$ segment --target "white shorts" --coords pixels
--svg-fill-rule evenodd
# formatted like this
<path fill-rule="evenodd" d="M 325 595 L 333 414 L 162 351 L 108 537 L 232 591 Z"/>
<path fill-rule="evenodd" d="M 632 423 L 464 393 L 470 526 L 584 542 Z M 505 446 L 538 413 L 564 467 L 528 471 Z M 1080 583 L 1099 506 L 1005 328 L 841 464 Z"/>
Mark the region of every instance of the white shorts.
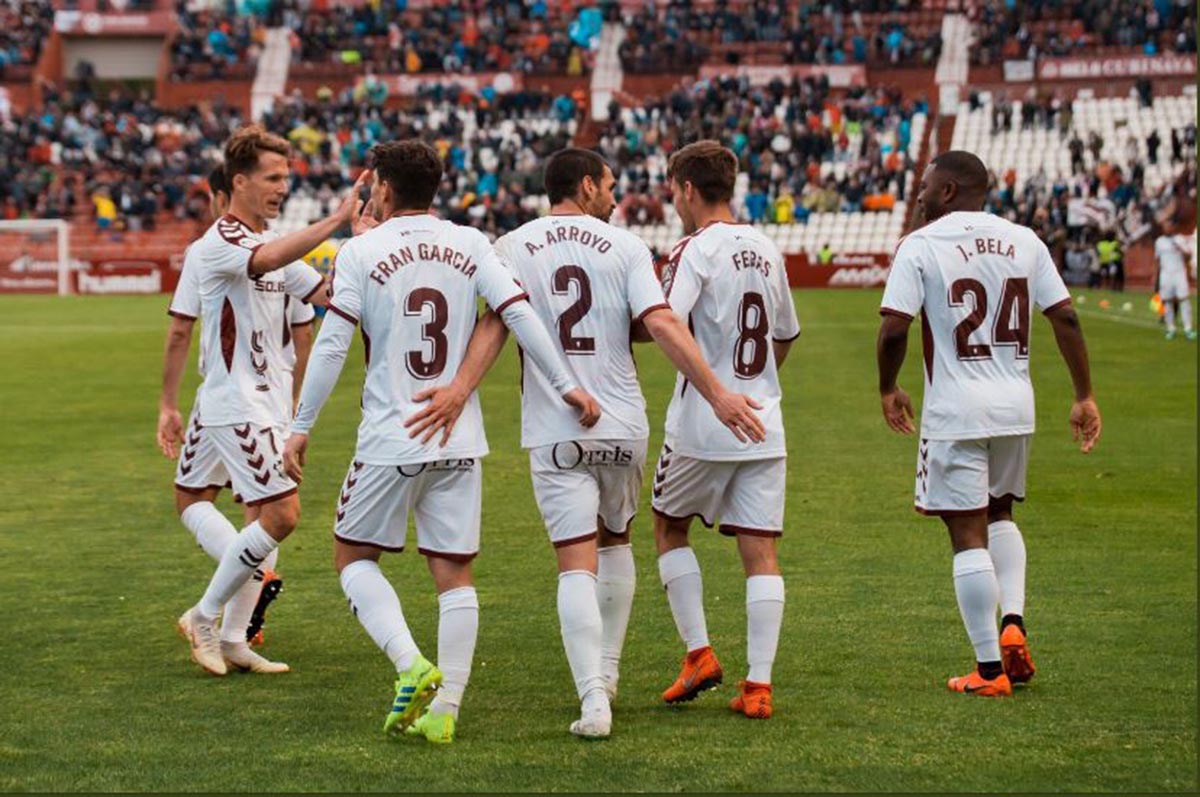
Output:
<path fill-rule="evenodd" d="M 482 487 L 481 464 L 477 459 L 450 459 L 406 465 L 367 465 L 356 461 L 351 464 L 338 499 L 334 532 L 335 539 L 349 544 L 364 545 L 396 553 L 405 548 L 409 512 L 415 516 L 418 551 L 425 555 L 467 562 L 477 555 L 479 548 Z"/>
<path fill-rule="evenodd" d="M 669 444 L 664 446 L 655 470 L 652 505 L 655 513 L 668 519 L 679 520 L 698 516 L 706 526 L 712 527 L 719 517 L 719 532 L 729 536 L 740 534 L 776 537 L 782 535 L 784 514 L 786 477 L 786 457 L 739 461 L 707 461 L 674 454 Z"/>
<path fill-rule="evenodd" d="M 284 472 L 282 464 L 283 430 L 248 423 L 234 426 L 202 426 L 193 413 L 185 433 L 184 444 L 177 465 L 175 484 L 182 492 L 197 493 L 213 488 L 231 487 L 237 498 L 248 506 L 255 506 L 296 493 L 297 485 Z"/>
<path fill-rule="evenodd" d="M 990 498 L 1009 498 L 1024 501 L 1027 467 L 1032 434 L 971 440 L 922 440 L 919 447 L 916 481 L 915 509 L 922 514 L 942 516 L 968 515 L 986 513 Z"/>
<path fill-rule="evenodd" d="M 637 511 L 641 482 L 644 471 L 647 440 L 585 440 L 563 442 L 531 449 L 529 453 L 534 494 L 551 541 L 556 547 L 595 538 L 600 522 L 611 533 L 624 534 Z"/>
<path fill-rule="evenodd" d="M 1190 287 L 1186 275 L 1181 274 L 1176 276 L 1169 277 L 1165 277 L 1161 280 L 1159 297 L 1164 301 L 1181 300 L 1186 300 L 1190 294 Z"/>

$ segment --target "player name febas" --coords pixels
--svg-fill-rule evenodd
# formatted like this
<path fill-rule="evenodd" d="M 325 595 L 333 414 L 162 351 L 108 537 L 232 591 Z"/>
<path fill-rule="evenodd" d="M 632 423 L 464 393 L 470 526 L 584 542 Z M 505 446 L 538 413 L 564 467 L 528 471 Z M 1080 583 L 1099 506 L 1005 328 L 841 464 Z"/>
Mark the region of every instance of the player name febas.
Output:
<path fill-rule="evenodd" d="M 477 267 L 471 257 L 451 247 L 434 244 L 421 243 L 416 245 L 416 256 L 413 255 L 412 247 L 402 247 L 392 252 L 386 260 L 379 260 L 368 276 L 378 284 L 384 285 L 388 279 L 401 268 L 419 260 L 427 262 L 440 262 L 450 266 L 469 279 L 475 275 Z"/>
<path fill-rule="evenodd" d="M 754 250 L 742 250 L 734 253 L 731 257 L 732 264 L 736 270 L 740 271 L 746 269 L 755 269 L 761 272 L 765 276 L 770 277 L 771 262 Z"/>

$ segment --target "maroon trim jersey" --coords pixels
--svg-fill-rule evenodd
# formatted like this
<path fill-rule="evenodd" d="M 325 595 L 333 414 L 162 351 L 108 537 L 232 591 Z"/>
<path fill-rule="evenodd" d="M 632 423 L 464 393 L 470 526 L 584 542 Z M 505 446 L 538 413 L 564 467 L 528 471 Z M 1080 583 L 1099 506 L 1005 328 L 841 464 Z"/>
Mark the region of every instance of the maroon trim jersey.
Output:
<path fill-rule="evenodd" d="M 596 399 L 602 410 L 600 421 L 590 429 L 580 427 L 576 410 L 565 404 L 544 374 L 532 362 L 525 362 L 522 375 L 522 447 L 532 448 L 575 440 L 635 440 L 648 438 L 649 428 L 631 346 L 631 325 L 653 311 L 667 308 L 647 245 L 634 235 L 589 215 L 544 215 L 497 240 L 496 250 L 529 295 L 530 302 L 542 323 L 550 331 L 578 383 Z"/>
<path fill-rule="evenodd" d="M 273 428 L 291 417 L 292 401 L 291 369 L 295 354 L 288 354 L 291 333 L 288 305 L 306 301 L 324 280 L 316 270 L 300 261 L 256 277 L 248 271 L 253 257 L 266 238 L 232 216 L 225 216 L 213 224 L 206 233 L 186 251 L 184 271 L 191 270 L 199 299 L 201 326 L 201 353 L 205 378 L 197 393 L 200 423 L 206 427 L 251 423 Z"/>
<path fill-rule="evenodd" d="M 921 438 L 932 440 L 966 440 L 1034 433 L 1034 397 L 1029 375 L 1031 313 L 1034 305 L 1048 311 L 1069 302 L 1071 298 L 1045 245 L 1032 230 L 984 212 L 952 212 L 908 235 L 897 248 L 879 312 L 922 319 L 926 387 L 922 409 Z"/>

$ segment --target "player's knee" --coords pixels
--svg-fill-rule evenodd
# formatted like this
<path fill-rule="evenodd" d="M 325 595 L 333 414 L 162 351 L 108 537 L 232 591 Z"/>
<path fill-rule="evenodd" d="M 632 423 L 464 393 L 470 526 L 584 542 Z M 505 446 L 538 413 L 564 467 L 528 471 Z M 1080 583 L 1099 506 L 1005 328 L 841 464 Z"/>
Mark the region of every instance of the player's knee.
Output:
<path fill-rule="evenodd" d="M 290 534 L 298 525 L 300 518 L 300 504 L 294 495 L 288 498 L 263 505 L 259 516 L 259 522 L 266 531 L 277 540 L 281 540 Z"/>
<path fill-rule="evenodd" d="M 776 550 L 775 537 L 767 537 L 743 534 L 739 534 L 737 540 L 745 571 L 747 576 L 764 575 L 779 575 L 780 571 Z"/>
<path fill-rule="evenodd" d="M 668 518 L 656 514 L 654 527 L 656 547 L 660 555 L 675 548 L 688 547 L 688 533 L 689 521 Z"/>
<path fill-rule="evenodd" d="M 180 516 L 191 506 L 197 503 L 204 502 L 213 502 L 216 498 L 217 494 L 217 490 L 213 489 L 206 490 L 199 493 L 187 492 L 177 488 L 175 491 L 175 504 L 177 512 Z"/>

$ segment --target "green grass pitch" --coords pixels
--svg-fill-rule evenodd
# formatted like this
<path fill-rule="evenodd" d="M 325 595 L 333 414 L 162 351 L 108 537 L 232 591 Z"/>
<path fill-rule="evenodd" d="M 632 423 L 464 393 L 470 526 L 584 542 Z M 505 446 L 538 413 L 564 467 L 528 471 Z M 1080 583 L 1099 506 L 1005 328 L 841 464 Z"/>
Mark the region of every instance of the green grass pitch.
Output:
<path fill-rule="evenodd" d="M 879 415 L 874 360 L 878 292 L 798 292 L 804 332 L 783 371 L 790 458 L 786 531 L 780 550 L 789 594 L 776 669 L 776 718 L 756 723 L 731 714 L 725 706 L 745 668 L 744 583 L 732 541 L 695 527 L 711 635 L 728 671 L 726 685 L 679 709 L 660 704 L 659 693 L 674 677 L 682 652 L 656 572 L 646 489 L 633 537 L 639 580 L 611 741 L 587 744 L 566 732 L 578 710 L 556 623 L 554 560 L 532 498 L 526 459 L 518 447 L 519 404 L 512 344 L 481 390 L 492 452 L 484 464 L 483 550 L 475 569 L 482 609 L 477 655 L 454 746 L 384 738 L 379 728 L 391 698 L 390 666 L 350 615 L 331 566 L 330 532 L 337 489 L 353 447 L 362 354 L 355 352 L 313 438 L 300 528 L 281 550 L 286 593 L 269 615 L 267 652 L 295 668 L 285 677 L 207 677 L 191 662 L 173 627 L 176 616 L 198 598 L 213 567 L 173 515 L 172 467 L 153 446 L 166 303 L 162 298 L 7 298 L 0 302 L 0 390 L 4 435 L 0 485 L 0 674 L 0 790 L 756 791 L 1193 791 L 1197 785 L 1196 347 L 1164 340 L 1139 294 L 1130 311 L 1098 308 L 1098 293 L 1081 305 L 1106 429 L 1093 455 L 1078 454 L 1067 432 L 1070 384 L 1044 321 L 1036 320 L 1033 362 L 1040 417 L 1027 502 L 1017 513 L 1030 552 L 1028 619 L 1039 677 L 1010 701 L 973 700 L 946 691 L 945 678 L 966 671 L 973 659 L 954 603 L 949 546 L 941 524 L 911 511 L 916 441 L 888 433 Z M 411 553 L 384 558 L 418 642 L 433 658 L 437 602 L 423 560 Z M 655 349 L 637 350 L 657 453 L 672 373 Z M 921 392 L 917 333 L 901 381 L 915 396 Z M 197 379 L 192 369 L 185 384 L 185 414 Z"/>

